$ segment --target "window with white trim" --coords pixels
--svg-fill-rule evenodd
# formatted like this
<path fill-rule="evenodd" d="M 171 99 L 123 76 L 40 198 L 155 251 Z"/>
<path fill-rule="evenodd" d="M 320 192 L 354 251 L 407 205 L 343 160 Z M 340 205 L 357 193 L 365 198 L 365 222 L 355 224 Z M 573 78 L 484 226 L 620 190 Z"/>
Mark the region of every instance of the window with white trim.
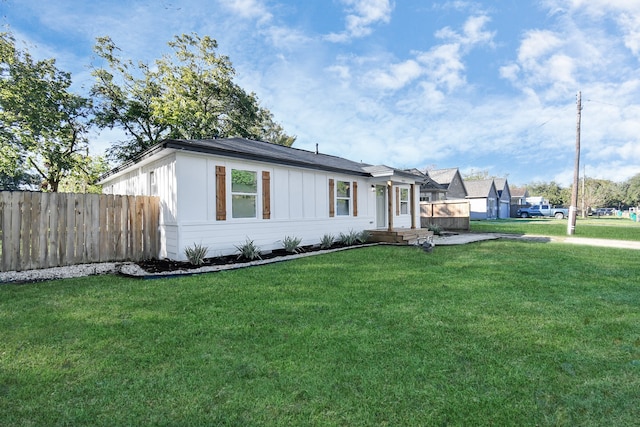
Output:
<path fill-rule="evenodd" d="M 254 171 L 231 169 L 231 190 L 232 212 L 232 218 L 257 218 L 258 186 L 257 173 Z"/>
<path fill-rule="evenodd" d="M 351 186 L 350 182 L 344 181 L 337 181 L 336 202 L 336 214 L 339 216 L 346 216 L 350 215 L 351 195 Z"/>
<path fill-rule="evenodd" d="M 401 188 L 400 191 L 400 214 L 404 215 L 409 214 L 409 189 L 405 188 Z"/>

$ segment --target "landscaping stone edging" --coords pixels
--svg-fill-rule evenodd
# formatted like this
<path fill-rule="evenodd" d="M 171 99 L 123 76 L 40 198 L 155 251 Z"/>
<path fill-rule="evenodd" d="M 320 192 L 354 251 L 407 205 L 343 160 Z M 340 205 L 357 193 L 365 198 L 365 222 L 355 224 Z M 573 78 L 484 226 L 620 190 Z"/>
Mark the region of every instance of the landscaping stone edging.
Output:
<path fill-rule="evenodd" d="M 222 265 L 210 266 L 185 270 L 179 270 L 164 272 L 151 273 L 146 271 L 134 263 L 123 264 L 119 269 L 118 273 L 130 277 L 148 279 L 167 278 L 171 277 L 195 275 L 206 273 L 232 270 L 255 266 L 263 265 L 295 259 L 335 252 L 360 248 L 379 245 L 382 243 L 373 243 L 369 244 L 365 244 L 339 248 L 322 250 L 310 252 L 281 256 L 263 260 L 258 260 L 246 262 Z"/>

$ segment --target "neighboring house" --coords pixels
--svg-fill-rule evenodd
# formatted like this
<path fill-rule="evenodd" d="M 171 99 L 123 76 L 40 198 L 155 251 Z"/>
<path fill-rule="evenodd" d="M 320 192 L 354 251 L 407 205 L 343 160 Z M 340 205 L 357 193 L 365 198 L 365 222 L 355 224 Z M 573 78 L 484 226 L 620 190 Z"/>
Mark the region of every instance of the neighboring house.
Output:
<path fill-rule="evenodd" d="M 511 208 L 510 217 L 516 217 L 517 215 L 516 213 L 519 208 L 527 204 L 526 200 L 529 196 L 528 190 L 524 187 L 521 188 L 517 187 L 510 187 L 511 197 Z"/>
<path fill-rule="evenodd" d="M 238 246 L 250 239 L 263 250 L 279 249 L 285 236 L 301 238 L 303 245 L 318 244 L 327 233 L 337 237 L 341 233 L 376 229 L 419 228 L 419 185 L 422 178 L 415 174 L 385 166 L 372 166 L 325 154 L 240 138 L 199 140 L 166 140 L 153 147 L 134 160 L 126 163 L 104 175 L 100 183 L 107 194 L 152 195 L 160 197 L 160 258 L 185 260 L 185 248 L 198 244 L 209 248 L 208 257 L 236 253 Z"/>
<path fill-rule="evenodd" d="M 432 179 L 428 174 L 423 174 L 423 179 L 420 185 L 420 202 L 433 202 L 445 200 L 447 199 L 447 186 L 440 184 Z"/>
<path fill-rule="evenodd" d="M 512 215 L 510 213 L 511 209 L 511 194 L 507 179 L 503 178 L 495 178 L 494 183 L 498 196 L 498 217 L 503 219 L 508 218 Z"/>
<path fill-rule="evenodd" d="M 510 188 L 511 194 L 511 205 L 526 205 L 528 201 L 526 201 L 529 196 L 528 190 L 523 187 L 517 187 Z"/>
<path fill-rule="evenodd" d="M 470 219 L 475 220 L 494 219 L 498 218 L 498 203 L 499 199 L 495 184 L 493 179 L 488 179 L 484 180 L 471 180 L 464 183 L 468 193 L 467 199 L 470 201 Z"/>
<path fill-rule="evenodd" d="M 458 168 L 451 168 L 447 169 L 433 170 L 428 171 L 428 175 L 434 182 L 439 184 L 446 189 L 446 195 L 445 193 L 446 200 L 451 200 L 464 199 L 468 196 L 468 191 L 463 180 Z"/>

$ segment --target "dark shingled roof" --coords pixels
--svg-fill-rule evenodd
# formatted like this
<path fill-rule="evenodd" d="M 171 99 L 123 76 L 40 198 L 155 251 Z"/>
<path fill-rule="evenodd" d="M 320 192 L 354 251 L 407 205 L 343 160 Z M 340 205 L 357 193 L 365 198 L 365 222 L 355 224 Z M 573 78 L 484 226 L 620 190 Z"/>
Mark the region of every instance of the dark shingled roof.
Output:
<path fill-rule="evenodd" d="M 372 165 L 348 160 L 340 157 L 259 141 L 242 138 L 217 138 L 215 139 L 187 140 L 181 139 L 168 139 L 157 144 L 136 158 L 121 165 L 101 177 L 103 179 L 115 174 L 165 149 L 180 150 L 238 158 L 313 169 L 346 173 L 364 176 L 372 176 L 370 171 Z M 409 175 L 401 170 L 390 169 L 402 175 Z"/>

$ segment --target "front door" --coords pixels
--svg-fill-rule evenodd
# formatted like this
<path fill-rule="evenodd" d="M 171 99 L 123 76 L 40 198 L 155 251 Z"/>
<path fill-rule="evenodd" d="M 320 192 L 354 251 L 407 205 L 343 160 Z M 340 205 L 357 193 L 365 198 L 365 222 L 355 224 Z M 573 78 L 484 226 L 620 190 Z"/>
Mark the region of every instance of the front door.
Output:
<path fill-rule="evenodd" d="M 376 228 L 387 228 L 387 214 L 386 191 L 386 185 L 376 185 Z"/>

